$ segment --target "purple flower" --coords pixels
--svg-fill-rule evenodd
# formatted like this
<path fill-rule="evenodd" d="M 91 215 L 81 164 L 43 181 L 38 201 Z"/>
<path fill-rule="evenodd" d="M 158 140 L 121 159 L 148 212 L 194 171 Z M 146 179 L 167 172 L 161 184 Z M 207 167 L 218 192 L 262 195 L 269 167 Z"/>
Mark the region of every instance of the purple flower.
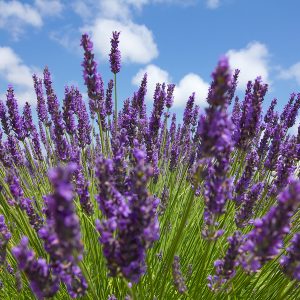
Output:
<path fill-rule="evenodd" d="M 296 233 L 293 238 L 290 246 L 287 250 L 287 255 L 286 255 L 281 258 L 280 263 L 283 269 L 283 271 L 287 276 L 293 280 L 293 279 L 300 280 L 300 233 Z"/>
<path fill-rule="evenodd" d="M 28 198 L 21 198 L 20 203 L 20 208 L 25 211 L 27 215 L 31 226 L 38 232 L 41 228 L 43 225 L 43 220 L 38 214 L 35 210 L 32 204 L 32 201 Z"/>
<path fill-rule="evenodd" d="M 171 107 L 173 103 L 174 97 L 173 95 L 175 87 L 175 84 L 168 84 L 167 87 L 167 93 L 165 103 L 166 101 L 166 106 L 168 109 L 171 108 Z"/>
<path fill-rule="evenodd" d="M 231 86 L 228 92 L 228 104 L 230 105 L 234 96 L 235 92 L 238 82 L 238 78 L 240 71 L 239 69 L 235 69 L 234 73 L 231 80 Z"/>
<path fill-rule="evenodd" d="M 274 111 L 275 107 L 277 104 L 277 100 L 278 99 L 274 98 L 271 103 L 269 107 L 265 116 L 264 117 L 264 121 L 267 125 L 269 123 L 273 120 L 274 116 Z"/>
<path fill-rule="evenodd" d="M 14 90 L 12 86 L 9 86 L 8 90 L 7 91 L 7 100 L 6 104 L 7 104 L 10 121 L 10 125 L 17 137 L 20 141 L 24 140 L 23 121 L 20 115 L 19 114 L 17 101 L 15 98 L 14 94 Z"/>
<path fill-rule="evenodd" d="M 57 97 L 53 89 L 52 85 L 52 81 L 50 72 L 48 68 L 49 67 L 45 67 L 43 74 L 44 76 L 44 80 L 43 78 L 45 89 L 46 89 L 47 101 L 48 111 L 51 116 L 51 117 L 53 121 L 54 116 L 55 116 L 58 114 L 59 110 L 59 105 Z M 44 113 L 45 108 L 43 104 L 41 104 L 43 112 L 41 112 L 42 116 L 42 119 L 44 119 Z"/>
<path fill-rule="evenodd" d="M 43 157 L 40 143 L 39 136 L 38 132 L 35 126 L 34 126 L 32 130 L 32 140 L 34 151 L 34 157 L 39 160 L 42 161 L 43 159 Z"/>
<path fill-rule="evenodd" d="M 236 128 L 236 130 L 234 135 L 234 139 L 238 148 L 246 150 L 253 138 L 257 136 L 260 128 L 260 124 L 262 108 L 262 104 L 263 100 L 268 88 L 268 85 L 262 84 L 260 76 L 255 81 L 253 85 L 251 81 L 248 82 L 244 101 L 242 105 L 241 112 L 242 110 L 239 124 Z"/>
<path fill-rule="evenodd" d="M 114 31 L 112 32 L 113 36 L 111 40 L 111 47 L 110 58 L 111 72 L 115 74 L 119 72 L 121 67 L 121 53 L 119 49 L 118 50 L 119 38 L 120 32 Z"/>
<path fill-rule="evenodd" d="M 146 119 L 146 112 L 145 97 L 147 90 L 147 73 L 145 73 L 138 91 L 136 99 L 136 103 L 134 103 L 132 104 L 138 108 L 139 118 L 142 119 Z"/>
<path fill-rule="evenodd" d="M 37 78 L 36 74 L 34 74 L 33 77 L 34 82 L 34 86 L 37 98 L 37 109 L 38 117 L 41 122 L 45 124 L 48 124 L 49 121 L 48 120 L 47 109 L 46 104 L 43 93 L 43 83 L 42 79 Z"/>
<path fill-rule="evenodd" d="M 32 118 L 32 114 L 30 104 L 27 102 L 26 101 L 23 111 L 23 128 L 25 137 L 29 137 L 31 132 L 33 131 L 34 126 Z"/>
<path fill-rule="evenodd" d="M 220 60 L 216 69 L 212 76 L 213 80 L 208 97 L 208 102 L 210 105 L 206 110 L 206 117 L 201 117 L 199 121 L 198 133 L 201 142 L 198 148 L 198 158 L 206 158 L 210 161 L 208 167 L 208 175 L 205 181 L 204 187 L 205 211 L 205 229 L 203 232 L 204 236 L 214 235 L 214 233 L 209 233 L 209 227 L 214 224 L 215 215 L 219 215 L 223 213 L 227 199 L 231 199 L 231 181 L 227 176 L 227 172 L 229 168 L 229 163 L 230 155 L 233 149 L 233 143 L 231 134 L 233 125 L 226 111 L 228 103 L 228 92 L 230 88 L 230 80 L 231 76 L 227 59 L 225 57 Z M 212 160 L 215 161 L 213 165 Z"/>
<path fill-rule="evenodd" d="M 75 93 L 76 101 L 75 113 L 78 117 L 77 132 L 79 146 L 80 148 L 84 148 L 86 146 L 91 144 L 91 131 L 92 129 L 90 124 L 89 117 L 85 104 L 79 91 L 76 88 Z"/>
<path fill-rule="evenodd" d="M 0 117 L 1 123 L 3 130 L 7 136 L 10 135 L 10 127 L 9 120 L 7 116 L 7 111 L 5 105 L 1 100 L 0 102 Z"/>
<path fill-rule="evenodd" d="M 76 101 L 75 88 L 72 86 L 71 88 L 67 87 L 65 87 L 65 96 L 63 102 L 63 117 L 65 125 L 66 132 L 71 136 L 75 135 L 76 129 L 76 125 L 74 116 L 75 106 L 76 106 L 75 101 Z"/>
<path fill-rule="evenodd" d="M 5 220 L 3 215 L 0 215 L 0 266 L 2 266 L 6 263 L 7 247 L 8 243 L 11 238 L 11 234 L 8 229 L 5 223 Z"/>
<path fill-rule="evenodd" d="M 285 128 L 280 124 L 276 124 L 278 125 L 274 128 L 273 138 L 267 155 L 264 165 L 266 169 L 271 171 L 275 170 L 280 152 L 280 147 L 284 136 L 286 132 Z"/>
<path fill-rule="evenodd" d="M 176 255 L 174 258 L 172 266 L 172 271 L 174 284 L 178 292 L 181 294 L 185 293 L 187 291 L 187 287 L 185 283 L 185 280 L 182 274 L 180 264 L 180 257 Z"/>
<path fill-rule="evenodd" d="M 82 34 L 81 45 L 84 50 L 84 60 L 82 64 L 83 68 L 83 77 L 88 90 L 88 95 L 90 99 L 89 103 L 90 107 L 91 117 L 94 118 L 95 113 L 99 113 L 102 129 L 106 129 L 105 120 L 106 114 L 105 110 L 104 93 L 103 81 L 101 76 L 97 70 L 97 64 L 94 59 L 93 48 L 93 44 L 87 34 Z"/>
<path fill-rule="evenodd" d="M 146 269 L 145 259 L 146 251 L 159 236 L 159 227 L 156 212 L 157 207 L 159 203 L 158 199 L 149 195 L 147 188 L 147 184 L 152 174 L 152 169 L 146 165 L 146 155 L 144 151 L 134 148 L 133 153 L 134 160 L 133 163 L 134 166 L 128 179 L 128 190 L 123 195 L 115 188 L 113 179 L 114 167 L 112 160 L 100 158 L 97 164 L 97 170 L 96 174 L 100 182 L 101 191 L 98 198 L 101 210 L 105 219 L 97 222 L 97 228 L 100 233 L 100 241 L 103 246 L 103 251 L 107 261 L 107 265 L 112 276 L 116 276 L 120 273 L 129 280 L 134 282 L 138 282 L 141 276 L 145 273 Z"/>
<path fill-rule="evenodd" d="M 24 161 L 22 153 L 19 150 L 19 144 L 18 142 L 14 137 L 10 135 L 7 139 L 7 149 L 8 149 L 10 154 L 12 158 L 14 163 L 18 166 L 22 165 L 23 161 Z"/>
<path fill-rule="evenodd" d="M 28 238 L 24 236 L 21 240 L 19 246 L 13 248 L 12 252 L 16 259 L 18 263 L 18 267 L 25 273 L 30 282 L 31 289 L 38 299 L 43 299 L 46 297 L 51 297 L 55 295 L 59 288 L 59 282 L 55 276 L 52 276 L 50 267 L 44 259 L 40 258 L 36 259 L 33 251 L 28 248 Z"/>
<path fill-rule="evenodd" d="M 281 147 L 280 153 L 280 157 L 278 160 L 276 169 L 277 173 L 274 181 L 268 195 L 271 196 L 277 196 L 280 191 L 284 188 L 285 188 L 294 172 L 296 168 L 297 149 L 296 140 L 292 138 L 290 139 L 287 138 L 284 142 Z"/>
<path fill-rule="evenodd" d="M 214 264 L 216 275 L 212 276 L 210 274 L 208 278 L 209 282 L 208 286 L 212 290 L 218 290 L 222 285 L 236 274 L 235 268 L 238 264 L 237 258 L 239 253 L 239 247 L 242 241 L 241 233 L 239 231 L 235 231 L 233 235 L 227 239 L 229 244 L 225 257 L 222 259 L 216 260 Z"/>
<path fill-rule="evenodd" d="M 39 230 L 39 235 L 44 241 L 44 245 L 45 249 L 49 254 L 54 273 L 66 284 L 69 294 L 73 297 L 83 296 L 87 288 L 85 280 L 77 264 L 82 257 L 83 247 L 81 239 L 79 219 L 75 212 L 75 208 L 73 202 L 74 196 L 73 191 L 73 187 L 71 183 L 71 178 L 74 174 L 77 168 L 76 163 L 70 163 L 65 168 L 59 167 L 50 171 L 48 176 L 54 188 L 54 193 L 46 197 L 46 214 L 47 218 L 46 225 Z"/>
<path fill-rule="evenodd" d="M 12 204 L 16 203 L 19 204 L 24 195 L 23 189 L 21 187 L 19 179 L 13 172 L 10 172 L 7 174 L 6 181 L 9 187 L 11 194 L 13 197 L 14 198 L 10 200 Z"/>
<path fill-rule="evenodd" d="M 233 123 L 235 126 L 236 128 L 239 125 L 241 114 L 241 109 L 239 101 L 239 99 L 236 95 L 234 105 L 232 111 L 231 119 Z M 234 129 L 236 130 L 238 129 Z"/>
<path fill-rule="evenodd" d="M 241 228 L 246 226 L 247 224 L 248 226 L 248 222 L 253 216 L 253 210 L 255 205 L 258 201 L 261 193 L 263 189 L 264 185 L 264 184 L 260 182 L 258 183 L 253 185 L 248 193 L 244 195 L 242 203 L 238 212 L 236 213 L 235 220 L 237 227 Z"/>
<path fill-rule="evenodd" d="M 79 167 L 76 171 L 76 190 L 79 197 L 81 206 L 84 212 L 88 215 L 92 215 L 94 211 L 93 203 L 92 202 L 90 198 L 89 189 L 88 191 L 89 186 L 89 182 L 85 179 L 82 167 Z"/>
<path fill-rule="evenodd" d="M 259 159 L 256 151 L 254 150 L 251 152 L 249 152 L 246 158 L 246 165 L 243 173 L 239 180 L 237 182 L 235 189 L 236 196 L 234 200 L 235 200 L 237 205 L 241 204 L 241 196 L 247 189 L 252 179 L 253 175 L 257 169 L 258 161 Z"/>
<path fill-rule="evenodd" d="M 261 268 L 266 262 L 276 257 L 283 246 L 283 238 L 290 230 L 290 220 L 293 215 L 299 206 L 300 202 L 300 181 L 292 181 L 287 189 L 284 190 L 278 197 L 278 202 L 277 206 L 273 206 L 265 216 L 260 219 L 255 220 L 254 225 L 254 229 L 247 234 L 239 250 L 241 257 L 241 262 L 242 266 L 246 271 L 255 272 Z"/>
<path fill-rule="evenodd" d="M 106 113 L 109 117 L 112 113 L 112 94 L 114 85 L 114 81 L 112 80 L 110 80 L 108 84 L 108 86 L 106 92 L 105 106 L 106 110 Z"/>

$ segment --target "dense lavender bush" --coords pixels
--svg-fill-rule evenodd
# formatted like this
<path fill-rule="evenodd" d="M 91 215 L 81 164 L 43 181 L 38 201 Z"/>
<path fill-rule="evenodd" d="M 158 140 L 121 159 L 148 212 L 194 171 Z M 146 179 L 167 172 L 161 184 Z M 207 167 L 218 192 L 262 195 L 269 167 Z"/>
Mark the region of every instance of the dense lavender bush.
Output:
<path fill-rule="evenodd" d="M 300 188 L 299 174 L 300 144 L 300 125 L 297 136 L 293 136 L 288 129 L 295 125 L 300 104 L 300 94 L 292 94 L 282 112 L 276 111 L 277 98 L 273 100 L 265 114 L 262 108 L 268 87 L 259 76 L 248 82 L 244 98 L 235 94 L 240 70 L 231 71 L 227 57 L 221 58 L 212 74 L 212 82 L 207 95 L 207 105 L 204 111 L 196 104 L 197 90 L 186 100 L 182 123 L 172 110 L 176 86 L 171 83 L 157 83 L 153 98 L 153 109 L 146 110 L 146 99 L 148 75 L 144 74 L 137 92 L 122 102 L 117 100 L 117 76 L 121 76 L 121 53 L 119 49 L 119 31 L 112 33 L 109 61 L 113 79 L 104 84 L 89 35 L 84 33 L 81 40 L 84 56 L 82 65 L 87 94 L 74 86 L 66 86 L 63 99 L 57 98 L 49 68 L 44 68 L 43 79 L 33 74 L 33 84 L 36 94 L 36 107 L 26 104 L 20 108 L 12 86 L 8 86 L 6 96 L 0 104 L 0 299 L 123 299 L 299 299 L 300 261 L 300 224 L 299 220 Z M 37 111 L 37 121 L 32 116 L 34 107 Z"/>

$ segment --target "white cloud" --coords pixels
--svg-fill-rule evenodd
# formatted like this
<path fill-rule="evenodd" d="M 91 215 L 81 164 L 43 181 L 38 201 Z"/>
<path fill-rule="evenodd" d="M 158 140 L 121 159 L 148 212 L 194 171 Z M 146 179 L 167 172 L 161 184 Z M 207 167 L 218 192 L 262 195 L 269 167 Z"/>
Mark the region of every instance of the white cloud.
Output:
<path fill-rule="evenodd" d="M 189 73 L 182 78 L 176 86 L 174 93 L 174 107 L 180 107 L 185 106 L 186 102 L 191 94 L 195 92 L 196 103 L 202 106 L 206 105 L 205 99 L 206 99 L 209 86 L 199 75 L 193 73 Z M 147 87 L 147 99 L 152 101 L 156 83 L 171 83 L 172 79 L 168 72 L 162 69 L 155 65 L 151 64 L 140 70 L 132 79 L 132 83 L 138 87 L 145 73 L 147 73 L 147 78 L 148 82 Z"/>
<path fill-rule="evenodd" d="M 92 38 L 96 51 L 99 51 L 102 57 L 107 60 L 110 50 L 110 39 L 113 31 L 116 30 L 121 32 L 120 37 L 120 49 L 122 56 L 122 62 L 147 63 L 158 56 L 158 52 L 157 45 L 155 44 L 152 32 L 144 25 L 139 25 L 129 21 L 125 23 L 117 20 L 110 19 L 98 18 L 92 26 L 87 26 L 81 30 L 91 32 Z"/>
<path fill-rule="evenodd" d="M 61 0 L 35 0 L 35 5 L 42 15 L 53 16 L 61 15 L 60 14 L 63 9 L 63 4 L 59 1 Z"/>
<path fill-rule="evenodd" d="M 21 103 L 25 103 L 27 101 L 35 104 L 34 88 L 33 87 L 32 75 L 36 70 L 33 68 L 31 68 L 24 64 L 21 59 L 11 48 L 7 47 L 0 47 L 0 78 L 3 78 L 8 83 L 13 85 L 16 90 L 16 94 L 17 94 Z"/>
<path fill-rule="evenodd" d="M 0 29 L 4 29 L 9 31 L 12 35 L 13 38 L 17 40 L 24 31 L 27 25 L 36 28 L 41 28 L 43 25 L 43 16 L 56 16 L 60 14 L 63 8 L 63 6 L 60 0 L 35 0 L 32 5 L 15 0 L 10 1 L 0 0 Z"/>
<path fill-rule="evenodd" d="M 43 25 L 43 21 L 38 11 L 32 6 L 28 4 L 24 4 L 16 0 L 7 2 L 5 1 L 0 1 L 0 28 L 8 30 L 12 33 L 13 37 L 16 38 L 23 32 L 24 25 L 28 25 L 39 28 Z"/>
<path fill-rule="evenodd" d="M 227 52 L 227 57 L 228 55 L 230 65 L 232 69 L 240 68 L 239 83 L 238 88 L 243 90 L 249 80 L 254 80 L 257 76 L 261 76 L 263 81 L 270 84 L 269 73 L 269 59 L 270 55 L 266 45 L 259 42 L 253 42 L 248 44 L 245 48 L 238 50 L 232 49 Z"/>
<path fill-rule="evenodd" d="M 220 0 L 207 0 L 206 4 L 208 8 L 213 9 L 215 9 L 219 7 L 220 5 Z"/>
<path fill-rule="evenodd" d="M 296 81 L 300 86 L 300 62 L 298 62 L 287 69 L 283 69 L 280 71 L 279 78 L 286 79 L 292 79 L 296 80 Z"/>
<path fill-rule="evenodd" d="M 192 92 L 195 92 L 195 102 L 201 106 L 203 107 L 207 104 L 206 101 L 207 93 L 208 95 L 209 84 L 202 79 L 199 75 L 193 73 L 189 73 L 182 78 L 176 87 L 174 93 L 174 106 L 181 106 L 185 105 L 185 104 Z"/>

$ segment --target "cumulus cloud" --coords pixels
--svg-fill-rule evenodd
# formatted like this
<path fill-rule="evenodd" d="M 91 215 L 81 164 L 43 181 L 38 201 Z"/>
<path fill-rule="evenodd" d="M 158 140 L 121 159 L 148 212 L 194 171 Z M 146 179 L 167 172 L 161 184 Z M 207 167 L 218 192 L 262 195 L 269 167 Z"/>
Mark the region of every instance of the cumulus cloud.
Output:
<path fill-rule="evenodd" d="M 270 83 L 269 74 L 269 59 L 270 55 L 267 46 L 259 42 L 251 42 L 244 48 L 238 50 L 232 49 L 227 52 L 227 54 L 231 68 L 233 69 L 237 68 L 240 69 L 239 82 L 238 88 L 243 90 L 249 80 L 254 80 L 257 76 L 261 76 L 264 82 Z"/>
<path fill-rule="evenodd" d="M 203 106 L 202 107 L 206 105 L 206 99 L 208 91 L 209 85 L 208 83 L 203 80 L 200 76 L 194 73 L 189 73 L 182 78 L 176 86 L 176 88 L 174 92 L 174 106 L 184 106 L 188 98 L 192 93 L 193 92 L 195 92 L 195 102 L 201 106 Z"/>
<path fill-rule="evenodd" d="M 207 0 L 206 4 L 208 8 L 213 9 L 215 9 L 219 7 L 220 5 L 220 0 Z"/>
<path fill-rule="evenodd" d="M 300 86 L 300 62 L 299 62 L 297 63 L 296 63 L 289 68 L 287 69 L 282 69 L 279 74 L 279 78 L 286 79 L 291 79 L 296 80 L 296 81 Z"/>
<path fill-rule="evenodd" d="M 120 48 L 122 55 L 122 61 L 127 62 L 142 63 L 144 64 L 149 62 L 158 56 L 158 52 L 157 45 L 155 44 L 152 32 L 145 26 L 136 24 L 130 21 L 125 23 L 116 20 L 100 18 L 91 26 L 87 26 L 81 30 L 83 31 L 87 31 L 91 33 L 94 42 L 95 50 L 100 52 L 102 58 L 107 60 L 110 49 L 110 40 L 113 29 L 121 32 L 120 39 Z"/>
<path fill-rule="evenodd" d="M 36 7 L 42 15 L 53 16 L 55 16 L 60 15 L 63 9 L 63 5 L 60 0 L 35 0 L 35 5 Z"/>
<path fill-rule="evenodd" d="M 35 0 L 34 4 L 30 5 L 30 4 L 15 0 L 9 1 L 0 0 L 0 29 L 4 29 L 9 31 L 14 39 L 18 39 L 28 25 L 35 28 L 41 28 L 43 25 L 43 16 L 55 16 L 61 13 L 63 6 L 60 0 Z"/>
<path fill-rule="evenodd" d="M 27 101 L 35 104 L 35 99 L 32 78 L 32 74 L 37 70 L 28 66 L 24 64 L 20 57 L 9 47 L 0 47 L 0 78 L 3 78 L 8 84 L 12 84 L 15 88 L 21 104 Z"/>
<path fill-rule="evenodd" d="M 32 6 L 28 4 L 24 4 L 18 1 L 0 1 L 0 28 L 4 29 L 8 29 L 8 27 L 14 38 L 18 38 L 18 37 L 23 31 L 23 26 L 31 26 L 39 28 L 43 25 L 43 21 L 41 16 L 37 10 Z"/>
<path fill-rule="evenodd" d="M 209 84 L 204 81 L 199 75 L 192 73 L 187 73 L 176 85 L 174 93 L 174 107 L 180 107 L 185 106 L 187 100 L 190 95 L 195 91 L 196 103 L 204 107 L 206 104 L 205 100 L 208 92 Z M 172 79 L 168 72 L 162 69 L 155 65 L 151 64 L 140 70 L 132 79 L 132 84 L 139 86 L 142 79 L 145 73 L 147 73 L 148 77 L 147 93 L 146 97 L 150 102 L 152 100 L 156 84 L 157 83 L 172 83 Z"/>

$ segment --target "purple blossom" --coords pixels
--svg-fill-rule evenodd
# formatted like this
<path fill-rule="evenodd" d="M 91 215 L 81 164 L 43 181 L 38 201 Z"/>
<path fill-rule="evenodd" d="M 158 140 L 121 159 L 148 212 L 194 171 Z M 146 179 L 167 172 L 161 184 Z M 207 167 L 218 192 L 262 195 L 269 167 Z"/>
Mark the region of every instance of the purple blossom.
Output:
<path fill-rule="evenodd" d="M 229 237 L 228 240 L 229 245 L 226 253 L 224 258 L 215 261 L 214 265 L 216 273 L 213 277 L 211 274 L 208 278 L 209 282 L 208 287 L 212 290 L 218 290 L 222 285 L 236 274 L 235 268 L 238 264 L 237 258 L 239 253 L 239 247 L 242 241 L 242 237 L 240 231 L 235 231 L 233 236 Z"/>
<path fill-rule="evenodd" d="M 122 195 L 114 186 L 110 179 L 113 175 L 113 161 L 103 158 L 98 162 L 97 175 L 101 185 L 101 194 L 99 195 L 100 207 L 105 219 L 97 222 L 97 227 L 100 234 L 100 241 L 103 246 L 104 255 L 106 258 L 108 267 L 112 276 L 116 276 L 120 272 L 124 277 L 133 282 L 138 282 L 141 276 L 145 273 L 146 269 L 145 259 L 146 251 L 159 236 L 159 227 L 156 212 L 157 207 L 159 203 L 158 199 L 149 195 L 147 188 L 147 184 L 152 174 L 152 169 L 146 165 L 146 155 L 144 151 L 134 148 L 133 152 L 134 162 L 134 166 L 128 179 L 129 190 Z"/>
<path fill-rule="evenodd" d="M 76 102 L 75 114 L 77 115 L 78 119 L 77 129 L 78 143 L 80 148 L 84 148 L 86 146 L 91 144 L 91 132 L 92 128 L 91 127 L 87 110 L 84 102 L 83 101 L 82 96 L 78 90 L 76 88 L 75 92 Z"/>
<path fill-rule="evenodd" d="M 48 124 L 49 121 L 48 120 L 47 109 L 46 104 L 43 93 L 43 83 L 42 79 L 39 79 L 35 73 L 33 76 L 34 84 L 34 86 L 37 98 L 37 109 L 38 117 L 41 122 L 45 124 Z"/>
<path fill-rule="evenodd" d="M 38 232 L 41 228 L 43 225 L 43 220 L 38 214 L 34 208 L 32 204 L 32 201 L 28 198 L 21 198 L 20 201 L 20 208 L 25 211 L 27 215 L 31 226 Z"/>
<path fill-rule="evenodd" d="M 282 143 L 280 152 L 280 156 L 277 163 L 276 172 L 276 176 L 268 195 L 271 196 L 277 196 L 280 191 L 285 188 L 294 172 L 296 168 L 297 149 L 296 144 L 296 140 L 292 138 L 288 139 Z"/>
<path fill-rule="evenodd" d="M 271 122 L 273 120 L 274 116 L 274 111 L 275 107 L 277 104 L 277 100 L 278 99 L 274 98 L 271 103 L 267 111 L 267 112 L 264 117 L 264 122 L 267 124 Z"/>
<path fill-rule="evenodd" d="M 10 135 L 7 139 L 7 149 L 8 149 L 14 163 L 18 166 L 22 165 L 23 161 L 24 161 L 23 156 L 19 149 L 19 145 L 18 141 L 14 137 Z"/>
<path fill-rule="evenodd" d="M 38 299 L 43 299 L 46 297 L 51 297 L 55 295 L 59 288 L 59 282 L 55 276 L 52 276 L 50 267 L 44 259 L 40 258 L 36 259 L 33 251 L 28 248 L 28 238 L 24 236 L 21 240 L 19 246 L 13 248 L 12 252 L 16 259 L 18 263 L 19 268 L 25 273 L 30 282 L 31 289 Z"/>
<path fill-rule="evenodd" d="M 70 89 L 67 85 L 65 88 L 65 96 L 63 102 L 63 117 L 65 125 L 66 132 L 71 136 L 75 135 L 76 129 L 76 125 L 74 116 L 75 106 L 76 106 L 75 101 L 76 101 L 75 96 L 76 98 L 75 92 L 75 88 L 72 86 Z"/>
<path fill-rule="evenodd" d="M 235 69 L 234 73 L 231 80 L 230 88 L 228 92 L 228 104 L 230 105 L 234 96 L 235 92 L 238 82 L 238 78 L 240 71 L 239 69 Z"/>
<path fill-rule="evenodd" d="M 239 99 L 236 95 L 234 105 L 232 111 L 231 119 L 233 123 L 235 126 L 236 128 L 239 125 L 241 114 L 241 109 L 239 101 Z M 234 129 L 236 130 L 238 129 Z"/>
<path fill-rule="evenodd" d="M 215 72 L 212 74 L 213 80 L 208 97 L 208 101 L 210 105 L 206 110 L 206 117 L 200 118 L 198 132 L 201 142 L 198 149 L 198 158 L 203 158 L 207 157 L 210 161 L 214 158 L 215 164 L 209 163 L 208 170 L 208 176 L 205 181 L 204 187 L 205 211 L 205 226 L 209 227 L 214 224 L 214 215 L 223 214 L 226 201 L 231 198 L 231 181 L 227 176 L 227 172 L 229 168 L 229 161 L 230 155 L 233 149 L 233 143 L 231 135 L 233 125 L 226 111 L 228 103 L 228 92 L 230 88 L 230 80 L 231 76 L 228 61 L 225 57 L 220 60 Z M 208 227 L 202 232 L 205 236 L 210 235 Z"/>
<path fill-rule="evenodd" d="M 241 228 L 246 226 L 247 224 L 248 226 L 248 222 L 253 216 L 254 212 L 253 210 L 255 205 L 258 201 L 261 193 L 263 189 L 264 185 L 261 181 L 258 183 L 254 184 L 248 192 L 247 194 L 244 194 L 243 200 L 238 212 L 236 213 L 235 220 L 237 227 Z"/>
<path fill-rule="evenodd" d="M 31 133 L 33 130 L 34 126 L 32 118 L 32 114 L 30 104 L 27 102 L 26 101 L 23 111 L 23 128 L 25 137 L 29 137 Z"/>
<path fill-rule="evenodd" d="M 87 286 L 86 282 L 77 263 L 82 258 L 83 247 L 81 239 L 79 220 L 75 212 L 73 201 L 74 196 L 73 191 L 73 187 L 71 183 L 71 178 L 74 174 L 77 168 L 76 164 L 70 162 L 66 168 L 58 167 L 50 171 L 48 176 L 54 188 L 54 193 L 45 198 L 47 206 L 46 211 L 47 220 L 46 225 L 39 230 L 39 236 L 43 239 L 45 250 L 49 253 L 51 262 L 54 269 L 53 272 L 66 284 L 69 294 L 73 297 L 83 296 L 86 292 Z"/>
<path fill-rule="evenodd" d="M 6 223 L 5 225 L 5 220 L 3 215 L 0 215 L 0 266 L 2 266 L 4 265 L 6 261 L 7 251 L 7 247 L 8 243 L 11 238 L 11 234 L 8 229 Z"/>
<path fill-rule="evenodd" d="M 111 40 L 111 51 L 109 56 L 110 58 L 111 71 L 115 74 L 119 72 L 121 67 L 121 53 L 119 49 L 118 50 L 119 38 L 120 32 L 114 31 L 112 32 L 113 36 Z"/>
<path fill-rule="evenodd" d="M 92 202 L 90 198 L 89 189 L 89 182 L 85 178 L 82 167 L 79 167 L 76 171 L 76 191 L 79 197 L 81 206 L 84 212 L 88 215 L 92 215 L 94 211 L 93 203 Z"/>
<path fill-rule="evenodd" d="M 261 114 L 262 110 L 262 104 L 263 100 L 268 88 L 268 85 L 262 83 L 261 79 L 259 76 L 255 81 L 253 85 L 251 81 L 248 82 L 244 101 L 242 105 L 242 111 L 239 124 L 236 128 L 234 139 L 238 148 L 242 149 L 246 149 L 253 138 L 258 135 L 258 131 L 260 127 Z"/>
<path fill-rule="evenodd" d="M 106 113 L 109 117 L 112 113 L 112 94 L 114 85 L 114 81 L 112 80 L 110 80 L 108 84 L 108 86 L 106 92 L 105 106 L 106 110 Z"/>
<path fill-rule="evenodd" d="M 241 257 L 241 262 L 242 266 L 246 271 L 253 272 L 257 271 L 268 261 L 277 256 L 283 245 L 283 238 L 290 230 L 290 220 L 293 215 L 299 206 L 300 202 L 300 181 L 292 181 L 287 189 L 284 190 L 278 197 L 278 202 L 277 206 L 273 206 L 265 216 L 260 219 L 255 220 L 254 225 L 254 229 L 248 233 L 245 240 L 242 244 L 239 250 Z"/>
<path fill-rule="evenodd" d="M 174 284 L 178 292 L 181 294 L 185 293 L 187 291 L 187 287 L 185 283 L 185 280 L 182 274 L 180 264 L 180 257 L 176 255 L 174 258 L 172 266 L 172 271 Z"/>
<path fill-rule="evenodd" d="M 32 130 L 32 140 L 34 152 L 34 157 L 39 160 L 42 161 L 43 159 L 43 157 L 40 143 L 39 136 L 38 132 L 35 126 L 34 126 Z"/>
<path fill-rule="evenodd" d="M 9 120 L 7 115 L 7 111 L 5 105 L 1 100 L 0 102 L 0 117 L 1 123 L 3 130 L 7 136 L 10 135 L 10 125 Z"/>
<path fill-rule="evenodd" d="M 173 95 L 175 87 L 175 84 L 168 84 L 167 87 L 167 93 L 165 103 L 166 101 L 166 106 L 168 109 L 171 108 L 172 105 L 174 100 L 174 96 Z"/>
<path fill-rule="evenodd" d="M 256 151 L 254 150 L 250 152 L 249 152 L 246 158 L 246 165 L 243 173 L 239 180 L 238 180 L 236 185 L 235 190 L 236 195 L 235 200 L 238 205 L 241 203 L 241 196 L 247 189 L 251 181 L 254 174 L 257 169 L 259 158 Z"/>
<path fill-rule="evenodd" d="M 81 45 L 84 50 L 84 60 L 82 64 L 83 68 L 83 77 L 88 90 L 88 95 L 90 99 L 89 103 L 90 107 L 91 117 L 94 118 L 95 113 L 99 114 L 102 127 L 102 129 L 106 129 L 105 119 L 106 115 L 105 108 L 105 100 L 103 82 L 101 75 L 97 72 L 97 64 L 94 59 L 93 48 L 93 44 L 88 35 L 83 33 L 81 41 Z"/>
<path fill-rule="evenodd" d="M 277 124 L 277 125 L 274 129 L 273 137 L 267 156 L 264 165 L 267 170 L 275 170 L 280 152 L 280 148 L 283 138 L 285 134 L 285 129 L 281 124 Z"/>
<path fill-rule="evenodd" d="M 9 187 L 13 199 L 10 200 L 12 204 L 16 204 L 15 203 L 19 204 L 24 195 L 23 188 L 22 190 L 19 179 L 12 171 L 7 174 L 6 181 Z"/>
<path fill-rule="evenodd" d="M 23 121 L 20 115 L 19 114 L 17 101 L 15 98 L 14 94 L 14 90 L 12 86 L 9 86 L 7 92 L 7 102 L 6 102 L 8 110 L 10 121 L 10 125 L 17 137 L 20 141 L 24 140 Z"/>
<path fill-rule="evenodd" d="M 287 250 L 287 255 L 286 255 L 281 258 L 280 263 L 283 269 L 283 271 L 287 276 L 293 280 L 293 279 L 300 280 L 300 233 L 296 233 L 293 238 L 290 246 Z"/>

